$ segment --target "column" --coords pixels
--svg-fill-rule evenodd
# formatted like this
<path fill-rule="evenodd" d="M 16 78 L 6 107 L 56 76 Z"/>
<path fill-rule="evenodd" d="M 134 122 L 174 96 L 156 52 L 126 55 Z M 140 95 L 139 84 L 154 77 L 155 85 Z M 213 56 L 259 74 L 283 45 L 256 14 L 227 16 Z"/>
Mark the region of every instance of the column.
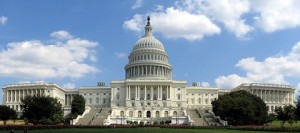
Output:
<path fill-rule="evenodd" d="M 160 90 L 158 85 L 157 87 L 157 100 L 159 100 L 160 91 L 158 90 Z"/>
<path fill-rule="evenodd" d="M 127 101 L 129 96 L 128 95 L 129 90 L 128 92 L 128 86 L 126 86 L 126 99 Z"/>
<path fill-rule="evenodd" d="M 146 95 L 147 97 L 146 92 L 146 86 L 145 84 L 144 93 L 144 100 L 146 100 Z"/>
<path fill-rule="evenodd" d="M 167 97 L 166 98 L 168 101 L 169 97 L 169 90 L 167 85 L 166 89 L 167 91 L 166 90 L 167 93 Z"/>
<path fill-rule="evenodd" d="M 153 86 L 151 86 L 151 88 L 150 99 L 153 100 Z"/>
<path fill-rule="evenodd" d="M 140 86 L 138 84 L 137 89 L 137 93 L 138 91 L 137 95 L 137 99 L 140 100 Z"/>
<path fill-rule="evenodd" d="M 137 84 L 135 87 L 135 100 L 138 100 L 138 95 L 137 88 Z"/>
<path fill-rule="evenodd" d="M 18 100 L 20 103 L 21 99 L 21 93 L 20 95 L 21 91 L 19 89 L 18 91 Z"/>
<path fill-rule="evenodd" d="M 168 95 L 170 100 L 171 95 L 170 97 L 171 91 L 170 93 L 171 90 L 170 91 L 170 86 L 168 86 L 168 91 L 169 89 L 168 93 L 169 93 Z"/>
<path fill-rule="evenodd" d="M 290 104 L 290 92 L 288 92 L 287 96 L 288 94 L 288 99 L 287 97 L 288 101 L 288 104 Z"/>
<path fill-rule="evenodd" d="M 5 94 L 6 96 L 6 104 L 9 100 L 9 91 L 7 89 Z"/>

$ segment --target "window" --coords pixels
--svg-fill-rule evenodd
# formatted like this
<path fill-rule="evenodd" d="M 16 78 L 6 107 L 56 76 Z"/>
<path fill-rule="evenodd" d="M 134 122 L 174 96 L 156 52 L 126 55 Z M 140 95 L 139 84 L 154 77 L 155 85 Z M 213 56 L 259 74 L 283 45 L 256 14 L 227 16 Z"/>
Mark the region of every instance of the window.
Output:
<path fill-rule="evenodd" d="M 132 107 L 135 107 L 135 103 L 132 103 Z"/>
<path fill-rule="evenodd" d="M 97 96 L 96 101 L 96 103 L 99 103 L 99 98 Z"/>
<path fill-rule="evenodd" d="M 103 103 L 106 103 L 106 99 L 104 97 L 103 99 Z"/>
<path fill-rule="evenodd" d="M 180 94 L 178 94 L 177 97 L 178 100 L 180 100 Z"/>
<path fill-rule="evenodd" d="M 133 117 L 133 111 L 130 111 L 129 114 L 130 117 Z"/>
<path fill-rule="evenodd" d="M 92 95 L 92 93 L 89 94 Z"/>
<path fill-rule="evenodd" d="M 178 91 L 180 91 L 180 88 L 178 88 Z"/>
<path fill-rule="evenodd" d="M 117 99 L 119 99 L 119 94 L 117 94 Z"/>
<path fill-rule="evenodd" d="M 92 98 L 89 99 L 90 104 L 92 104 Z"/>
<path fill-rule="evenodd" d="M 116 89 L 119 90 L 119 88 Z"/>
<path fill-rule="evenodd" d="M 103 95 L 106 95 L 106 93 L 103 93 Z"/>

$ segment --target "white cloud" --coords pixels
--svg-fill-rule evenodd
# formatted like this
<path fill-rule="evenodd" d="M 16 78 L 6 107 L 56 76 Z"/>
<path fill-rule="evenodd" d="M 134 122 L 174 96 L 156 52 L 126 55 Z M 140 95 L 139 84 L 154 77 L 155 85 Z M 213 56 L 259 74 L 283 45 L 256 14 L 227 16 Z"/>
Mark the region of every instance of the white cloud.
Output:
<path fill-rule="evenodd" d="M 210 87 L 210 84 L 207 82 L 201 82 L 201 86 L 206 87 Z"/>
<path fill-rule="evenodd" d="M 135 15 L 134 15 L 133 19 L 129 20 L 124 22 L 123 26 L 126 30 L 127 29 L 139 32 L 142 31 L 142 30 L 144 26 L 144 24 L 142 24 L 146 21 L 142 20 L 145 18 L 143 15 L 137 14 Z"/>
<path fill-rule="evenodd" d="M 134 5 L 130 8 L 135 9 L 142 7 L 143 1 L 144 0 L 136 0 L 134 4 Z"/>
<path fill-rule="evenodd" d="M 240 77 L 240 76 L 236 74 L 231 74 L 233 75 L 225 76 L 220 76 L 216 79 L 215 80 L 216 86 L 221 89 L 232 89 L 237 86 L 243 83 L 245 83 L 252 82 L 247 79 L 248 78 Z"/>
<path fill-rule="evenodd" d="M 233 32 L 236 36 L 237 37 L 242 38 L 246 36 L 249 32 L 253 30 L 253 27 L 245 23 L 245 19 L 242 19 L 242 15 L 250 11 L 251 3 L 247 0 L 208 0 L 187 0 L 176 4 L 178 6 L 190 12 L 194 12 L 208 16 L 210 19 L 223 23 L 226 28 L 231 32 Z"/>
<path fill-rule="evenodd" d="M 246 72 L 246 76 L 244 77 L 234 74 L 227 76 L 222 76 L 218 77 L 215 81 L 218 87 L 223 88 L 230 88 L 235 87 L 240 84 L 246 82 L 272 83 L 281 84 L 289 84 L 286 80 L 287 77 L 298 78 L 300 77 L 300 42 L 299 42 L 294 45 L 292 49 L 288 54 L 284 55 L 280 55 L 272 57 L 267 58 L 262 61 L 258 61 L 254 58 L 253 57 L 241 59 L 235 66 L 240 68 Z"/>
<path fill-rule="evenodd" d="M 6 49 L 3 49 L 0 53 L 0 75 L 7 77 L 36 78 L 43 78 L 41 79 L 50 78 L 65 77 L 78 78 L 90 73 L 98 72 L 99 70 L 93 66 L 85 63 L 89 58 L 91 50 L 98 45 L 98 43 L 87 40 L 76 38 L 72 38 L 64 41 L 56 40 L 50 44 L 45 43 L 39 40 L 32 40 L 20 42 L 13 42 L 8 44 Z M 50 35 L 56 36 L 58 32 L 54 32 Z M 65 35 L 70 35 L 67 31 Z"/>
<path fill-rule="evenodd" d="M 254 12 L 258 13 L 258 15 L 254 17 L 256 26 L 262 29 L 266 32 L 273 32 L 279 30 L 290 28 L 292 28 L 300 25 L 300 13 L 299 15 L 300 9 L 300 2 L 297 0 L 256 0 L 252 2 L 252 7 L 254 11 Z"/>
<path fill-rule="evenodd" d="M 8 19 L 7 17 L 3 16 L 1 16 L 0 19 L 0 24 L 2 24 L 2 25 L 6 24 L 6 23 Z"/>
<path fill-rule="evenodd" d="M 145 24 L 145 19 L 149 14 L 153 19 L 151 20 L 154 27 L 154 32 L 163 33 L 161 34 L 168 38 L 183 38 L 191 41 L 203 39 L 202 37 L 222 33 L 220 28 L 223 25 L 226 30 L 233 33 L 236 37 L 241 39 L 248 38 L 250 33 L 255 30 L 260 29 L 265 32 L 272 32 L 300 26 L 300 6 L 300 2 L 296 0 L 229 0 L 178 0 L 171 6 L 164 9 L 163 6 L 157 6 L 150 12 L 143 14 L 135 14 L 133 18 L 124 22 L 124 27 L 131 30 L 141 32 Z"/>
<path fill-rule="evenodd" d="M 118 58 L 123 58 L 127 57 L 127 54 L 126 53 L 122 53 L 118 52 L 113 54 Z"/>
<path fill-rule="evenodd" d="M 71 83 L 67 83 L 63 85 L 63 88 L 68 89 L 73 89 L 77 86 L 75 84 Z"/>
<path fill-rule="evenodd" d="M 210 36 L 215 34 L 219 34 L 221 32 L 220 28 L 209 20 L 206 16 L 202 15 L 192 14 L 186 11 L 184 11 L 170 7 L 172 8 L 168 8 L 164 11 L 162 11 L 152 12 L 148 14 L 151 16 L 151 24 L 154 28 L 154 32 L 158 32 L 162 34 L 164 36 L 168 38 L 183 38 L 187 40 L 193 41 L 194 40 L 200 40 L 205 36 Z M 142 31 L 142 29 L 145 25 L 145 21 L 146 15 L 142 15 L 136 14 L 133 19 L 124 22 L 124 27 L 131 30 L 138 31 Z"/>
<path fill-rule="evenodd" d="M 66 31 L 60 30 L 62 31 L 57 31 L 50 34 L 50 36 L 57 39 L 64 40 L 72 39 L 74 37 L 71 35 Z"/>

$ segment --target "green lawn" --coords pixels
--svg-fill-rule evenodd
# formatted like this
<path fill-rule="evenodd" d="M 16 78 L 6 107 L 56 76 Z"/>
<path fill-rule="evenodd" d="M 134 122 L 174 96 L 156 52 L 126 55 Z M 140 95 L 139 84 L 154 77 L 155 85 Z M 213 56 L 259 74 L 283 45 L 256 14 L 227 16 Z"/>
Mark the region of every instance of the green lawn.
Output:
<path fill-rule="evenodd" d="M 300 127 L 300 121 L 296 122 L 298 123 L 294 123 L 291 125 L 287 122 L 285 122 L 284 127 Z M 272 121 L 272 123 L 270 123 L 274 126 L 278 126 L 279 128 L 281 126 L 281 122 L 283 121 Z"/>
<path fill-rule="evenodd" d="M 107 129 L 87 128 L 72 128 L 68 129 L 51 129 L 35 130 L 31 130 L 27 132 L 30 133 L 242 133 L 240 132 L 247 133 L 269 133 L 271 132 L 265 131 L 250 131 L 238 130 L 218 129 L 184 129 L 164 128 L 123 128 Z M 18 130 L 14 132 L 17 133 L 24 133 L 22 132 L 24 131 Z M 282 133 L 286 133 L 284 132 L 279 132 Z"/>

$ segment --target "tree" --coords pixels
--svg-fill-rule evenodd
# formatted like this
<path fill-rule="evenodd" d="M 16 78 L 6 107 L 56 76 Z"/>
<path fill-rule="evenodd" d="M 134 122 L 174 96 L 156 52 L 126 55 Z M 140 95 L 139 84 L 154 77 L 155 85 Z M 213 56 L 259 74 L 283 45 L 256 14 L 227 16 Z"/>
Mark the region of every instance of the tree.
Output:
<path fill-rule="evenodd" d="M 212 102 L 213 111 L 215 115 L 220 116 L 222 120 L 227 120 L 229 125 L 259 125 L 263 124 L 267 122 L 267 109 L 266 105 L 262 99 L 246 91 L 242 90 L 238 91 L 236 91 L 226 94 L 222 95 L 216 100 Z"/>
<path fill-rule="evenodd" d="M 277 119 L 282 121 L 282 123 L 281 123 L 282 125 L 281 126 L 282 128 L 287 120 L 291 125 L 295 120 L 295 107 L 291 106 L 293 105 L 287 105 L 289 106 L 285 106 L 282 108 L 281 106 L 276 108 L 275 111 L 275 112 L 277 115 Z"/>
<path fill-rule="evenodd" d="M 82 115 L 85 110 L 85 100 L 83 96 L 81 95 L 75 95 L 72 102 L 71 107 L 71 114 L 78 116 L 76 115 Z"/>
<path fill-rule="evenodd" d="M 297 101 L 295 111 L 295 115 L 297 120 L 300 120 L 300 95 L 297 99 Z"/>
<path fill-rule="evenodd" d="M 37 123 L 44 124 L 55 124 L 61 122 L 61 121 L 63 117 L 62 106 L 58 101 L 58 100 L 49 96 L 26 96 L 21 102 L 21 106 L 23 113 L 22 112 L 22 117 L 28 119 L 28 122 L 35 124 L 39 124 Z"/>
<path fill-rule="evenodd" d="M 3 105 L 0 105 L 0 120 L 2 120 L 4 125 L 6 124 L 7 120 L 12 119 L 16 118 L 14 117 L 17 116 L 16 111 L 12 109 L 7 106 Z"/>

